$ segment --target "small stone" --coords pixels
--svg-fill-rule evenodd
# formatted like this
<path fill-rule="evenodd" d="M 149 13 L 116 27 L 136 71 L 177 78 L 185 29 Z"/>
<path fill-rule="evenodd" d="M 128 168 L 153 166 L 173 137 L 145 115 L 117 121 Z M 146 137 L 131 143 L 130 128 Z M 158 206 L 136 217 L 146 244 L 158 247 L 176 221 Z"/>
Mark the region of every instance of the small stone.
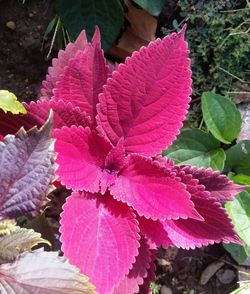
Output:
<path fill-rule="evenodd" d="M 35 15 L 33 13 L 29 13 L 29 17 L 31 18 Z"/>
<path fill-rule="evenodd" d="M 224 284 L 229 284 L 235 279 L 236 275 L 234 271 L 229 269 L 222 269 L 220 270 L 216 273 L 216 275 L 217 277 L 220 282 Z"/>
<path fill-rule="evenodd" d="M 173 293 L 171 288 L 168 287 L 164 285 L 161 287 L 160 293 L 163 294 L 172 294 Z"/>
<path fill-rule="evenodd" d="M 6 23 L 6 27 L 12 30 L 15 30 L 16 29 L 16 25 L 14 21 L 9 21 Z"/>

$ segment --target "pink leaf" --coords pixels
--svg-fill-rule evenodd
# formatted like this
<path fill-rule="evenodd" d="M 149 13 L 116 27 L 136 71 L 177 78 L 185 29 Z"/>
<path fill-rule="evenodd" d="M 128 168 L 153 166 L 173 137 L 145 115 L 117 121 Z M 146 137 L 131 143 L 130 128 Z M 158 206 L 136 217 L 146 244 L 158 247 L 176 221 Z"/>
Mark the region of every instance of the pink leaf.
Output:
<path fill-rule="evenodd" d="M 163 220 L 169 219 L 188 218 L 186 217 L 196 218 L 200 218 L 199 214 L 197 213 L 191 200 L 190 199 L 190 194 L 186 191 L 186 187 L 175 178 L 175 173 L 171 173 L 171 170 L 161 167 L 150 159 L 139 155 L 131 154 L 128 159 L 128 163 L 121 171 L 114 185 L 110 187 L 110 190 L 115 199 L 120 200 L 129 204 L 137 211 L 139 215 L 148 218 Z"/>
<path fill-rule="evenodd" d="M 96 286 L 98 292 L 105 294 L 110 294 L 115 285 L 117 285 L 129 271 L 133 264 L 138 253 L 139 242 L 138 225 L 134 215 L 127 206 L 119 202 L 115 201 L 108 195 L 105 196 L 74 192 L 67 200 L 64 206 L 61 221 L 61 233 L 62 249 L 65 255 L 70 261 L 73 264 L 80 268 L 81 272 L 90 277 L 90 281 Z"/>
<path fill-rule="evenodd" d="M 99 97 L 100 103 L 97 110 L 98 114 L 97 120 L 100 131 L 104 133 L 114 145 L 118 142 L 119 138 L 124 137 L 124 144 L 126 151 L 140 153 L 147 155 L 155 155 L 171 144 L 178 134 L 187 111 L 190 92 L 191 78 L 190 63 L 188 56 L 187 44 L 184 40 L 184 30 L 183 32 L 166 37 L 162 40 L 159 39 L 149 44 L 147 48 L 143 47 L 139 52 L 135 52 L 131 58 L 127 58 L 124 64 L 120 64 L 104 88 L 104 92 Z"/>
<path fill-rule="evenodd" d="M 41 89 L 41 100 L 50 100 L 53 95 L 53 90 L 59 78 L 62 73 L 64 68 L 68 65 L 70 59 L 75 55 L 77 51 L 81 50 L 82 51 L 84 50 L 87 44 L 87 40 L 86 35 L 84 29 L 80 34 L 75 42 L 76 43 L 69 43 L 66 48 L 65 50 L 60 50 L 58 54 L 58 58 L 54 58 L 52 61 L 52 67 L 49 67 L 47 76 L 45 81 L 43 81 Z"/>
<path fill-rule="evenodd" d="M 146 240 L 142 235 L 140 241 L 139 253 L 136 257 L 135 263 L 134 263 L 132 268 L 129 272 L 119 283 L 115 288 L 112 294 L 116 294 L 127 293 L 127 294 L 134 293 L 138 293 L 139 289 L 139 285 L 143 285 L 144 279 L 148 274 L 147 270 L 149 269 L 151 261 L 151 252 Z"/>
<path fill-rule="evenodd" d="M 137 217 L 138 222 L 139 220 L 139 225 L 141 233 L 146 237 L 150 245 L 151 250 L 161 246 L 166 247 L 173 245 L 172 241 L 168 238 L 168 234 L 167 233 L 164 229 L 163 224 L 159 221 L 158 220 L 154 221 L 150 219 L 147 219 L 143 217 Z"/>
<path fill-rule="evenodd" d="M 95 42 L 94 45 L 89 43 L 86 47 L 84 51 L 80 51 L 69 61 L 69 65 L 65 68 L 54 90 L 54 95 L 53 99 L 57 101 L 61 99 L 65 101 L 70 101 L 74 106 L 78 106 L 81 110 L 85 112 L 90 116 L 93 123 L 95 122 L 96 110 L 96 105 L 98 101 L 98 96 L 107 79 L 108 73 L 108 68 L 104 60 L 103 52 L 100 47 L 100 43 Z"/>
<path fill-rule="evenodd" d="M 231 181 L 224 175 L 221 175 L 220 173 L 209 168 L 208 169 L 204 168 L 200 168 L 189 166 L 182 166 L 182 170 L 187 174 L 191 174 L 193 178 L 198 179 L 200 184 L 205 186 L 206 191 L 210 191 L 210 196 L 214 198 L 215 200 L 223 203 L 230 200 L 233 200 L 235 195 L 246 189 L 244 188 L 246 187 L 235 184 Z"/>
<path fill-rule="evenodd" d="M 83 190 L 93 192 L 98 192 L 100 187 L 100 180 L 102 176 L 102 168 L 104 165 L 106 157 L 112 146 L 94 131 L 91 131 L 87 126 L 86 128 L 73 126 L 71 128 L 65 127 L 54 131 L 54 137 L 56 138 L 55 151 L 59 153 L 56 161 L 59 165 L 57 172 L 57 174 L 60 178 L 61 182 L 68 188 L 76 190 Z"/>
<path fill-rule="evenodd" d="M 194 200 L 195 207 L 204 219 L 204 221 L 200 221 L 191 219 L 183 220 L 169 221 L 165 221 L 163 224 L 166 231 L 169 237 L 175 246 L 180 247 L 186 249 L 193 249 L 196 247 L 207 246 L 207 245 L 221 242 L 228 243 L 235 243 L 242 244 L 235 232 L 228 216 L 224 208 L 222 208 L 220 204 L 215 202 L 212 198 L 208 199 L 196 197 Z"/>

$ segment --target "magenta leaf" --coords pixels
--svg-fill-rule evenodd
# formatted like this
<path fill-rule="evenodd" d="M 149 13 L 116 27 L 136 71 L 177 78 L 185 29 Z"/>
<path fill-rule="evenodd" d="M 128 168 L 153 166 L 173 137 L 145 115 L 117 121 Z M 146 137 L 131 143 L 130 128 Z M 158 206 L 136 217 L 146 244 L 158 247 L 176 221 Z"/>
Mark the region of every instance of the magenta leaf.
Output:
<path fill-rule="evenodd" d="M 87 126 L 86 128 L 73 126 L 71 128 L 65 127 L 54 131 L 53 135 L 56 139 L 55 150 L 58 154 L 56 161 L 59 166 L 57 172 L 56 172 L 62 182 L 67 188 L 77 190 L 83 190 L 91 192 L 98 192 L 100 188 L 100 182 L 102 175 L 102 168 L 105 162 L 105 158 L 111 149 L 111 144 L 98 135 L 95 131 L 91 131 Z"/>
<path fill-rule="evenodd" d="M 158 247 L 162 246 L 166 248 L 173 244 L 171 240 L 168 238 L 168 234 L 167 233 L 164 229 L 163 224 L 159 221 L 158 220 L 154 221 L 150 219 L 147 219 L 143 217 L 136 217 L 139 222 L 140 231 L 146 238 L 147 239 L 151 249 L 155 249 Z"/>
<path fill-rule="evenodd" d="M 231 181 L 226 176 L 221 174 L 217 171 L 213 171 L 212 169 L 208 168 L 200 168 L 189 166 L 182 166 L 182 170 L 187 174 L 191 174 L 193 178 L 198 179 L 200 184 L 205 186 L 205 190 L 210 192 L 210 196 L 214 198 L 215 200 L 223 203 L 230 200 L 233 200 L 235 195 L 236 195 L 246 189 L 244 188 L 246 187 L 235 184 Z"/>
<path fill-rule="evenodd" d="M 204 221 L 200 221 L 192 219 L 171 221 L 165 221 L 163 224 L 168 236 L 171 240 L 175 246 L 180 247 L 184 249 L 193 249 L 196 247 L 207 246 L 207 245 L 221 242 L 228 243 L 236 243 L 241 244 L 240 240 L 234 231 L 233 226 L 224 208 L 222 208 L 220 204 L 215 202 L 213 198 L 208 199 L 200 197 L 195 197 L 194 203 L 196 208 L 204 219 Z"/>
<path fill-rule="evenodd" d="M 154 162 L 149 158 L 144 157 L 140 155 L 133 154 L 128 157 L 128 163 L 121 171 L 114 185 L 110 187 L 110 190 L 115 199 L 125 202 L 136 210 L 140 216 L 144 216 L 148 218 L 163 220 L 169 219 L 188 218 L 200 218 L 190 198 L 190 194 L 186 191 L 186 187 L 175 178 L 175 173 L 172 173 L 171 170 L 160 166 L 157 162 Z"/>
<path fill-rule="evenodd" d="M 79 50 L 82 51 L 84 50 L 87 44 L 87 40 L 86 36 L 85 31 L 82 31 L 75 42 L 76 43 L 69 43 L 66 48 L 65 50 L 60 50 L 58 54 L 58 58 L 54 58 L 52 61 L 52 67 L 49 67 L 47 76 L 45 81 L 43 81 L 41 89 L 41 100 L 50 100 L 53 95 L 53 91 L 60 76 L 62 74 L 65 67 L 68 66 L 69 61 Z"/>
<path fill-rule="evenodd" d="M 108 195 L 81 193 L 74 192 L 67 200 L 64 206 L 61 221 L 61 240 L 63 244 L 62 249 L 65 255 L 71 263 L 79 267 L 82 273 L 90 277 L 90 281 L 96 286 L 98 292 L 105 294 L 110 294 L 115 286 L 119 283 L 132 267 L 138 252 L 139 243 L 138 224 L 132 211 L 125 205 L 114 200 Z"/>
<path fill-rule="evenodd" d="M 134 263 L 132 268 L 129 272 L 119 283 L 115 288 L 112 293 L 113 294 L 130 293 L 138 293 L 139 289 L 139 285 L 142 285 L 144 281 L 148 274 L 147 270 L 149 269 L 152 257 L 151 256 L 151 252 L 146 240 L 142 235 L 140 241 L 139 253 L 136 257 L 135 263 Z"/>
<path fill-rule="evenodd" d="M 89 43 L 86 47 L 84 51 L 79 51 L 69 62 L 69 66 L 65 68 L 54 90 L 54 95 L 53 99 L 57 101 L 61 99 L 68 102 L 70 101 L 74 106 L 77 106 L 89 116 L 90 116 L 93 123 L 95 122 L 96 110 L 96 105 L 98 101 L 98 96 L 102 89 L 102 88 L 106 81 L 108 76 L 108 68 L 106 64 L 100 44 L 100 39 L 99 42 Z"/>
<path fill-rule="evenodd" d="M 51 189 L 50 185 L 54 177 L 54 165 L 53 140 L 51 140 L 50 135 L 52 123 L 52 116 L 39 131 L 36 127 L 27 132 L 22 128 L 15 136 L 11 135 L 7 135 L 1 143 L 0 141 L 0 164 L 1 168 L 0 173 L 0 218 L 14 218 L 23 214 L 30 216 L 35 216 L 39 211 L 46 199 L 47 194 Z"/>
<path fill-rule="evenodd" d="M 99 128 L 110 140 L 114 145 L 118 142 L 119 138 L 124 137 L 124 145 L 127 152 L 132 152 L 141 153 L 145 155 L 155 155 L 171 144 L 178 134 L 185 116 L 188 108 L 189 96 L 191 92 L 191 79 L 190 62 L 188 58 L 188 53 L 187 44 L 184 40 L 184 30 L 179 33 L 170 35 L 162 40 L 159 39 L 149 44 L 148 48 L 143 48 L 138 52 L 133 53 L 132 57 L 126 59 L 125 64 L 118 65 L 118 70 L 113 73 L 112 78 L 108 80 L 107 84 L 104 88 L 104 92 L 99 97 L 100 103 L 98 106 L 98 122 Z"/>

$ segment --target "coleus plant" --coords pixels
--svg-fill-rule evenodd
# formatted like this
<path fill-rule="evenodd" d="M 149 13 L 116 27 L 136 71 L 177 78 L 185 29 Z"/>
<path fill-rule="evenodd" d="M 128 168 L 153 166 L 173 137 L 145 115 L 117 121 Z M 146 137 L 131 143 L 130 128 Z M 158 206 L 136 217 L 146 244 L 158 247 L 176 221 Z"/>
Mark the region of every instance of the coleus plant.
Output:
<path fill-rule="evenodd" d="M 63 207 L 61 218 L 61 232 L 62 250 L 71 263 L 79 267 L 82 273 L 87 274 L 99 293 L 148 293 L 150 282 L 154 277 L 154 267 L 155 249 L 159 246 L 175 246 L 188 249 L 223 241 L 237 243 L 241 242 L 237 236 L 223 206 L 224 201 L 232 200 L 243 188 L 231 182 L 227 177 L 209 169 L 186 166 L 175 166 L 171 160 L 161 156 L 161 151 L 170 145 L 175 140 L 187 112 L 191 91 L 191 75 L 187 44 L 184 39 L 184 30 L 153 42 L 133 55 L 113 70 L 105 61 L 100 45 L 99 32 L 97 28 L 92 40 L 89 44 L 83 31 L 74 44 L 69 44 L 65 50 L 59 52 L 58 59 L 54 59 L 51 67 L 42 87 L 40 101 L 24 104 L 28 113 L 14 121 L 10 115 L 0 114 L 6 118 L 0 129 L 2 134 L 15 131 L 20 124 L 26 127 L 43 124 L 49 112 L 53 108 L 55 118 L 53 135 L 56 140 L 55 150 L 58 154 L 56 161 L 58 165 L 57 174 L 62 184 L 73 190 Z"/>

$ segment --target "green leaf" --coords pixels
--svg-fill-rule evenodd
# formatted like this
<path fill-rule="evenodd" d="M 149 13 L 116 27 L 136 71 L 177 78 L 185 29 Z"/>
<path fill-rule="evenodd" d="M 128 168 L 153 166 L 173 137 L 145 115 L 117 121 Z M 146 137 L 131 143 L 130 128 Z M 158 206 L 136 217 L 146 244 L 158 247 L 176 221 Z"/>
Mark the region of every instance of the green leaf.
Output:
<path fill-rule="evenodd" d="M 236 183 L 242 185 L 246 185 L 250 186 L 250 176 L 245 175 L 241 174 L 239 174 L 237 175 L 231 176 L 231 180 L 232 180 Z"/>
<path fill-rule="evenodd" d="M 15 262 L 0 265 L 0 293 L 4 294 L 13 293 L 17 293 L 28 294 L 32 293 L 41 294 L 52 294 L 56 293 L 65 294 L 96 294 L 93 286 L 89 283 L 87 277 L 79 273 L 79 270 L 75 267 L 69 264 L 65 258 L 59 257 L 57 252 L 45 252 L 42 250 L 37 250 L 33 252 L 26 252 L 20 255 Z"/>
<path fill-rule="evenodd" d="M 124 13 L 123 8 L 119 0 L 88 0 L 90 1 L 82 0 L 69 1 L 67 0 L 56 0 L 56 6 L 58 14 L 64 26 L 72 37 L 76 38 L 81 31 L 81 30 L 85 29 L 89 40 L 93 35 L 96 24 L 100 28 L 102 40 L 102 46 L 105 51 L 112 46 L 115 42 L 120 32 L 124 19 Z"/>
<path fill-rule="evenodd" d="M 234 200 L 226 203 L 225 207 L 234 225 L 236 232 L 249 248 L 250 246 L 250 195 L 248 192 L 244 191 L 237 195 Z"/>
<path fill-rule="evenodd" d="M 241 141 L 237 144 L 226 150 L 226 155 L 225 172 L 227 172 L 232 171 L 232 170 L 238 174 L 244 174 L 250 176 L 250 141 L 248 140 L 243 140 L 245 141 Z"/>
<path fill-rule="evenodd" d="M 232 257 L 236 262 L 241 263 L 245 261 L 248 256 L 244 247 L 240 245 L 231 243 L 229 244 L 223 244 L 223 247 L 230 253 Z"/>
<path fill-rule="evenodd" d="M 2 237 L 0 237 L 0 263 L 5 263 L 14 261 L 20 253 L 31 250 L 33 247 L 40 243 L 45 243 L 49 245 L 51 244 L 46 240 L 42 238 L 41 239 L 41 234 L 35 232 L 34 230 L 17 227 L 16 227 L 14 231 L 13 231 L 9 234 L 5 235 Z"/>
<path fill-rule="evenodd" d="M 215 139 L 211 134 L 205 132 L 198 129 L 184 129 L 178 137 L 170 147 L 165 151 L 163 153 L 164 156 L 167 156 L 173 160 L 177 164 L 182 164 L 193 165 L 199 167 L 210 167 L 212 160 L 212 154 L 214 159 L 213 162 L 215 162 L 215 155 L 214 150 L 220 148 L 220 142 Z M 212 164 L 215 165 L 215 163 Z"/>
<path fill-rule="evenodd" d="M 0 109 L 2 109 L 5 113 L 8 111 L 9 111 L 13 114 L 26 114 L 27 112 L 23 105 L 18 101 L 16 96 L 12 93 L 6 90 L 0 90 Z"/>
<path fill-rule="evenodd" d="M 211 163 L 210 165 L 212 169 L 216 170 L 223 171 L 224 167 L 225 159 L 226 159 L 226 155 L 223 149 L 222 148 L 218 148 L 218 149 L 211 151 Z"/>
<path fill-rule="evenodd" d="M 229 144 L 235 139 L 240 131 L 241 125 L 241 116 L 234 103 L 227 98 L 217 94 L 210 92 L 203 93 L 201 98 L 203 118 L 208 128 L 214 136 L 214 137 L 224 143 Z"/>
<path fill-rule="evenodd" d="M 133 0 L 133 2 L 134 2 L 150 13 L 150 14 L 154 16 L 158 16 L 160 14 L 163 7 L 166 1 L 164 0 Z"/>

